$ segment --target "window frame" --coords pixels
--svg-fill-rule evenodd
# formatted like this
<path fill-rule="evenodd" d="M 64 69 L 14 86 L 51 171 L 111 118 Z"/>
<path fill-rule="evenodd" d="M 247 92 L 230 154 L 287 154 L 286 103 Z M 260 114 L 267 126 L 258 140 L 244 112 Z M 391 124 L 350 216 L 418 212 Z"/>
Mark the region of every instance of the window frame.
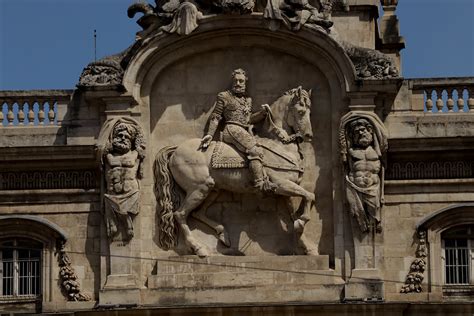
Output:
<path fill-rule="evenodd" d="M 460 240 L 465 238 L 442 238 L 442 259 L 443 265 L 442 263 L 443 269 L 443 287 L 448 287 L 453 286 L 451 287 L 468 286 L 474 286 L 474 239 L 466 238 L 467 244 L 466 242 L 466 247 L 468 254 L 468 283 L 447 283 L 446 266 L 447 262 L 446 253 L 446 242 L 445 244 L 446 239 Z"/>
<path fill-rule="evenodd" d="M 12 278 L 11 295 L 5 294 L 3 292 L 4 269 L 3 268 L 3 251 L 0 251 L 0 264 L 2 265 L 0 268 L 0 301 L 21 300 L 29 300 L 33 299 L 35 300 L 42 296 L 42 287 L 43 279 L 42 274 L 43 254 L 44 244 L 30 238 L 20 237 L 15 238 L 4 238 L 0 239 L 1 244 L 6 243 L 11 241 L 13 243 L 12 250 L 12 257 L 11 261 L 12 265 Z M 38 266 L 37 273 L 33 273 L 33 278 L 39 278 L 38 283 L 34 285 L 37 289 L 35 294 L 20 294 L 21 286 L 22 270 L 21 263 L 24 262 L 36 262 Z M 20 259 L 20 250 L 22 250 L 20 243 L 24 243 L 29 246 L 22 249 L 29 251 L 29 260 Z M 31 251 L 35 251 L 39 253 L 37 258 L 31 258 Z M 30 272 L 31 267 L 27 264 L 26 270 Z M 0 245 L 0 249 L 5 246 Z M 27 292 L 33 292 L 31 290 Z"/>

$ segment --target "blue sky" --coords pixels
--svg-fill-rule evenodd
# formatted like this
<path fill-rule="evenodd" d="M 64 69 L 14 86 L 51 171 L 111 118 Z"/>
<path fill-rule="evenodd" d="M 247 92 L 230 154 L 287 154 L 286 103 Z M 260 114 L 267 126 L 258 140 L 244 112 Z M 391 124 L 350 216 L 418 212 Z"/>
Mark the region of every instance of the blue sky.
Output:
<path fill-rule="evenodd" d="M 94 59 L 93 30 L 97 28 L 98 36 L 97 58 L 120 52 L 134 42 L 135 33 L 140 30 L 134 19 L 129 19 L 126 14 L 127 8 L 134 0 L 0 0 L 0 90 L 33 89 L 73 89 L 83 68 Z M 401 27 L 401 33 L 405 38 L 407 47 L 403 52 L 403 75 L 408 78 L 421 77 L 474 76 L 474 0 L 400 0 L 397 11 Z"/>

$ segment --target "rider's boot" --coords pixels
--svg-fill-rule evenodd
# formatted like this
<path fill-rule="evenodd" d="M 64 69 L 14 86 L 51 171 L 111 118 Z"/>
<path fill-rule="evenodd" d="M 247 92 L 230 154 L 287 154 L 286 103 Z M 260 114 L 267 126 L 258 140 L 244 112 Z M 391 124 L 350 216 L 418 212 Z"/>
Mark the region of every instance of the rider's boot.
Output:
<path fill-rule="evenodd" d="M 254 187 L 264 193 L 275 193 L 276 189 L 277 189 L 277 185 L 271 182 L 270 181 L 268 177 L 264 174 L 262 162 L 258 159 L 252 159 L 249 163 L 250 170 L 253 176 L 254 180 Z"/>

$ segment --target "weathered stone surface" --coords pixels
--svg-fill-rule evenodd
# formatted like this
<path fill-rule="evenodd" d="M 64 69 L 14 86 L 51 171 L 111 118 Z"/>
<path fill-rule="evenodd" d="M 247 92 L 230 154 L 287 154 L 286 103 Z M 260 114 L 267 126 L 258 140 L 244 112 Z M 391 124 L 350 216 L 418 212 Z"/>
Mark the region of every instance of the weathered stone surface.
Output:
<path fill-rule="evenodd" d="M 268 314 L 314 313 L 313 308 L 331 316 L 367 312 L 386 315 L 465 312 L 464 306 L 445 304 L 460 288 L 443 289 L 442 233 L 445 229 L 474 222 L 473 141 L 473 78 L 454 78 L 402 80 L 399 56 L 402 45 L 392 8 L 388 8 L 380 29 L 376 26 L 380 0 L 313 1 L 309 2 L 228 0 L 219 2 L 159 1 L 153 6 L 140 2 L 131 6 L 128 14 L 145 13 L 137 22 L 144 30 L 138 33 L 136 43 L 121 53 L 89 64 L 83 71 L 76 91 L 0 91 L 0 214 L 0 240 L 23 237 L 39 239 L 43 245 L 41 302 L 0 303 L 0 311 L 65 313 L 80 310 L 93 315 L 93 308 L 130 309 L 111 313 L 147 313 L 146 308 L 171 308 L 164 312 L 246 314 L 241 310 Z M 179 146 L 194 138 L 192 153 L 172 170 L 162 166 L 174 178 L 187 175 L 164 200 L 158 194 L 166 179 L 154 167 L 157 153 L 169 146 Z M 139 199 L 123 199 L 134 203 L 109 203 L 107 208 L 122 212 L 125 236 L 132 231 L 128 219 L 133 219 L 133 238 L 110 238 L 110 221 L 104 215 L 104 194 L 115 197 L 128 193 L 141 195 Z M 358 144 L 353 130 L 341 128 L 340 121 L 348 111 L 367 113 L 354 119 L 373 117 L 370 145 Z M 106 145 L 108 138 L 126 131 L 123 139 L 146 138 L 148 146 L 139 145 L 124 154 L 111 145 L 106 155 L 93 151 L 96 144 Z M 197 157 L 204 153 L 219 157 L 206 165 L 206 182 L 194 181 Z M 373 190 L 380 201 L 365 197 L 360 189 L 347 204 L 345 175 L 360 188 Z M 51 226 L 20 225 L 21 221 L 4 223 L 4 215 L 36 217 Z M 368 231 L 346 211 L 359 202 L 365 204 L 355 210 L 368 216 L 374 229 Z M 46 227 L 57 227 L 70 238 L 55 258 L 57 236 Z M 255 114 L 273 118 L 276 128 L 268 129 L 247 117 Z M 419 227 L 426 231 L 427 256 L 417 253 Z M 352 163 L 340 164 L 340 133 L 346 133 L 346 157 Z M 65 295 L 72 299 L 83 299 L 80 293 L 90 294 L 91 302 L 68 302 L 60 290 L 71 284 Z M 127 126 L 115 129 L 101 132 L 101 125 L 120 121 Z M 252 150 L 254 142 L 268 147 L 263 155 Z M 283 96 L 294 100 L 273 107 L 269 105 Z M 191 195 L 185 208 L 169 207 L 182 205 L 184 190 Z M 272 193 L 275 183 L 290 199 Z M 214 151 L 216 141 L 223 141 L 228 148 Z M 393 7 L 396 0 L 383 0 L 383 5 Z M 273 137 L 280 143 L 268 145 L 267 139 Z M 214 199 L 202 201 L 204 192 Z M 242 128 L 229 127 L 234 123 L 240 123 Z M 382 298 L 386 302 L 368 303 Z M 257 307 L 234 307 L 243 304 Z M 194 253 L 209 257 L 200 259 Z"/>

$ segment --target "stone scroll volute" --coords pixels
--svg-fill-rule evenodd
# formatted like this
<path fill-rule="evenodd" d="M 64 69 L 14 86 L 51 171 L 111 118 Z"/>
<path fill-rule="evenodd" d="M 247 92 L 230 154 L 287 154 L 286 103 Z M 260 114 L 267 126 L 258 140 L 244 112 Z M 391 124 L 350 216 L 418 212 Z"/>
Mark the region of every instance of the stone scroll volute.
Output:
<path fill-rule="evenodd" d="M 134 237 L 133 221 L 134 217 L 139 213 L 140 189 L 140 185 L 139 181 L 143 176 L 143 161 L 145 157 L 145 143 L 143 131 L 138 122 L 131 118 L 127 117 L 110 118 L 103 124 L 97 143 L 98 154 L 105 181 L 104 182 L 103 206 L 106 226 L 107 230 L 107 235 L 110 241 L 117 241 L 128 242 Z"/>

